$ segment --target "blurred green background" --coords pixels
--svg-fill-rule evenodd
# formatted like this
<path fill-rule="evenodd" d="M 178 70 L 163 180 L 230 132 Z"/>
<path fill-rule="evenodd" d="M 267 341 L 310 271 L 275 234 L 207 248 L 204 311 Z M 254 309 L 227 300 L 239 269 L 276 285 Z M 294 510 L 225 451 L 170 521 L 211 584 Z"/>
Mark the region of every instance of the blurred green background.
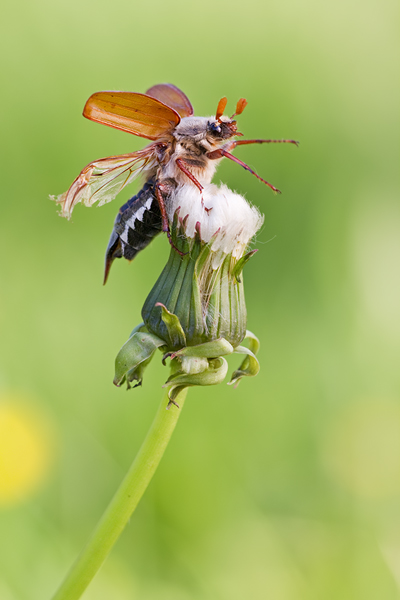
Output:
<path fill-rule="evenodd" d="M 261 339 L 261 374 L 234 390 L 226 386 L 191 390 L 171 443 L 153 482 L 105 566 L 84 596 L 85 600 L 337 600 L 386 600 L 400 598 L 400 260 L 399 151 L 398 4 L 392 0 L 320 2 L 314 0 L 189 2 L 69 1 L 36 0 L 3 6 L 1 28 L 2 88 L 2 165 L 0 305 L 0 599 L 5 600 L 43 600 L 50 597 L 88 536 L 134 456 L 156 411 L 166 373 L 159 359 L 150 364 L 143 388 L 127 392 L 112 385 L 114 357 L 140 318 L 140 309 L 170 250 L 163 235 L 131 263 L 115 262 L 107 286 L 102 288 L 103 258 L 116 211 L 139 188 L 137 183 L 106 207 L 90 209 L 78 206 L 70 223 L 60 218 L 48 195 L 63 193 L 88 161 L 144 147 L 145 141 L 82 119 L 84 101 L 96 90 L 117 89 L 142 92 L 155 83 L 172 82 L 187 93 L 198 115 L 214 114 L 219 99 L 226 94 L 231 112 L 242 95 L 249 103 L 238 124 L 247 137 L 299 138 L 301 146 L 245 147 L 235 152 L 284 193 L 278 197 L 234 163 L 222 164 L 215 179 L 242 193 L 265 213 L 265 224 L 256 241 L 259 252 L 245 270 L 249 326 Z M 230 361 L 231 372 L 241 358 Z"/>

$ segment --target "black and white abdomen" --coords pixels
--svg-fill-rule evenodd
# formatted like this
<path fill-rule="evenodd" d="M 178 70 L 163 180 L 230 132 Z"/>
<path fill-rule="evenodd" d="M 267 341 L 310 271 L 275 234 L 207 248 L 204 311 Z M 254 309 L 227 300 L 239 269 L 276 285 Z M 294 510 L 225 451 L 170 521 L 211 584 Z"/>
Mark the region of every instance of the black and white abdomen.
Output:
<path fill-rule="evenodd" d="M 119 258 L 123 257 L 128 260 L 132 260 L 138 252 L 147 246 L 156 235 L 162 231 L 162 224 L 160 208 L 155 193 L 155 181 L 150 179 L 141 190 L 120 208 L 114 223 L 114 227 L 109 242 L 106 253 L 105 262 L 105 273 L 104 282 L 106 282 L 111 265 L 115 258 Z"/>

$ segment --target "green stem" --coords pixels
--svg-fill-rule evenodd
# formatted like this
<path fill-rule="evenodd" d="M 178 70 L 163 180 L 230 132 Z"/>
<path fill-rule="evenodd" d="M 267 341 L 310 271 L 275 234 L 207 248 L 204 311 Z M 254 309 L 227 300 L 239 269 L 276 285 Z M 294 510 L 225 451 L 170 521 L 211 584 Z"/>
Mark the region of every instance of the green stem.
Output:
<path fill-rule="evenodd" d="M 102 565 L 127 523 L 145 491 L 164 453 L 179 417 L 187 392 L 187 388 L 179 394 L 176 400 L 181 408 L 171 405 L 171 410 L 166 410 L 169 397 L 165 394 L 149 431 L 133 463 L 93 533 L 86 546 L 76 560 L 66 578 L 54 596 L 52 600 L 78 600 Z"/>

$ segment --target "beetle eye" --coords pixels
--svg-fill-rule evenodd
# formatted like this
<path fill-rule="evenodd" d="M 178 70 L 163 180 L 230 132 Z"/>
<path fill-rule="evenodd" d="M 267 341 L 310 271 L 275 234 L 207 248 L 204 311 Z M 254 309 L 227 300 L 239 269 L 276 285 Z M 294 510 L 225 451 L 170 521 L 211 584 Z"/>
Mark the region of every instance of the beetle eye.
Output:
<path fill-rule="evenodd" d="M 221 127 L 218 123 L 214 122 L 210 122 L 209 125 L 209 130 L 213 133 L 221 133 Z"/>

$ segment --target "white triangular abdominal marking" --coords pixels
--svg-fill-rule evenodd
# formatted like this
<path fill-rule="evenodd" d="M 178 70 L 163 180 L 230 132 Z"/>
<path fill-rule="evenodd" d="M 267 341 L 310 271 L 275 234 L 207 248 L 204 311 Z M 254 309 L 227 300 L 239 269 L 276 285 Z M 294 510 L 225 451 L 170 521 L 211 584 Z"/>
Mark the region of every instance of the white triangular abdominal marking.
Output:
<path fill-rule="evenodd" d="M 129 228 L 134 229 L 136 220 L 143 222 L 143 216 L 146 211 L 150 210 L 154 198 L 149 198 L 142 207 L 137 210 L 129 219 L 125 224 L 125 229 L 120 235 L 121 240 L 126 243 L 128 243 L 128 236 Z"/>

